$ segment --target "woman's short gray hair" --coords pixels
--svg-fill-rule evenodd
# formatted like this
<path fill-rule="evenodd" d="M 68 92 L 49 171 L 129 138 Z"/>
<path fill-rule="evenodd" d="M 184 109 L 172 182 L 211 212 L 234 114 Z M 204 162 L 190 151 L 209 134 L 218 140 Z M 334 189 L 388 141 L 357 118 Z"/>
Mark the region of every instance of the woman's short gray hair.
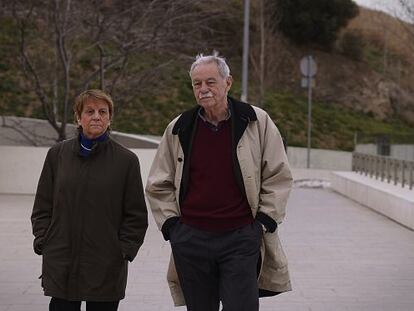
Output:
<path fill-rule="evenodd" d="M 191 75 L 193 71 L 198 65 L 205 64 L 214 63 L 217 65 L 218 71 L 221 77 L 225 79 L 230 76 L 230 70 L 225 60 L 225 58 L 221 57 L 217 51 L 213 51 L 212 55 L 204 55 L 201 53 L 196 56 L 196 60 L 192 63 L 189 73 L 191 78 Z"/>

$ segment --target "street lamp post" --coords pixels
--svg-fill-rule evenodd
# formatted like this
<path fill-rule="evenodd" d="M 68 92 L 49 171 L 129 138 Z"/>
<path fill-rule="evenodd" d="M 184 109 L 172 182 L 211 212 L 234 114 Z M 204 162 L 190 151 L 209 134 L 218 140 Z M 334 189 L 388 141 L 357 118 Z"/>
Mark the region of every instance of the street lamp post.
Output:
<path fill-rule="evenodd" d="M 304 77 L 302 79 L 301 83 L 302 87 L 308 88 L 308 118 L 307 123 L 308 127 L 307 132 L 307 164 L 306 166 L 309 170 L 310 166 L 311 139 L 312 117 L 312 89 L 314 82 L 313 78 L 317 71 L 317 67 L 315 62 L 311 55 L 308 55 L 301 59 L 300 66 L 301 71 Z"/>
<path fill-rule="evenodd" d="M 241 100 L 245 102 L 247 101 L 248 91 L 248 67 L 249 33 L 249 23 L 250 1 L 248 0 L 244 0 L 244 21 L 243 44 L 243 48 L 242 71 L 242 89 Z"/>

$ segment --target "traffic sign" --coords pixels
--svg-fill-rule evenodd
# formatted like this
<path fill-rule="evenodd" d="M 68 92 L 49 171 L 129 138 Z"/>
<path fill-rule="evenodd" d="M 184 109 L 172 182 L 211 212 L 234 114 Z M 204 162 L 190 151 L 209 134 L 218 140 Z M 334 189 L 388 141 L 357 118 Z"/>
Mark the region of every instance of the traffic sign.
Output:
<path fill-rule="evenodd" d="M 316 63 L 313 59 L 311 55 L 310 55 L 303 57 L 300 62 L 300 66 L 301 72 L 305 77 L 313 77 L 317 72 L 317 67 Z"/>
<path fill-rule="evenodd" d="M 315 79 L 306 77 L 302 77 L 301 82 L 301 87 L 304 88 L 308 88 L 310 82 L 310 86 L 313 88 L 315 87 L 316 83 L 315 84 Z"/>

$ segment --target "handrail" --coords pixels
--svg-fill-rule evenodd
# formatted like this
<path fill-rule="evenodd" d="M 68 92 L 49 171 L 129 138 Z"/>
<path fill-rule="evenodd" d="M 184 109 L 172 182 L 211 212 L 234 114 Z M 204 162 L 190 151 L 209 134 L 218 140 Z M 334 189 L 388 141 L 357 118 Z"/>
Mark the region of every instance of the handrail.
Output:
<path fill-rule="evenodd" d="M 403 188 L 406 186 L 411 190 L 413 190 L 414 182 L 414 161 L 401 160 L 384 156 L 373 155 L 353 152 L 352 157 L 352 170 L 359 173 L 364 174 L 372 178 L 379 179 L 382 181 L 386 181 L 389 183 L 393 182 L 394 185 L 400 184 Z"/>

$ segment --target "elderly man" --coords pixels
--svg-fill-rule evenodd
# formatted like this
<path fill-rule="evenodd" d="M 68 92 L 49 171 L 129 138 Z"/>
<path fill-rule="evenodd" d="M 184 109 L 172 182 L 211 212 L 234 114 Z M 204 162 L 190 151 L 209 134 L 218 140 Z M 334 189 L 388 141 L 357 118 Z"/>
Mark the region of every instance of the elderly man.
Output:
<path fill-rule="evenodd" d="M 290 290 L 290 283 L 286 259 L 278 237 L 277 228 L 285 216 L 285 208 L 292 184 L 292 178 L 282 140 L 278 130 L 265 111 L 227 96 L 232 84 L 229 67 L 223 58 L 215 54 L 206 56 L 198 55 L 190 70 L 190 75 L 197 106 L 183 113 L 169 124 L 162 138 L 149 175 L 146 192 L 155 220 L 165 239 L 171 242 L 172 256 L 167 276 L 175 306 L 187 304 L 187 309 L 193 311 L 219 311 L 220 300 L 225 311 L 254 311 L 259 309 L 258 296 L 269 296 Z"/>

